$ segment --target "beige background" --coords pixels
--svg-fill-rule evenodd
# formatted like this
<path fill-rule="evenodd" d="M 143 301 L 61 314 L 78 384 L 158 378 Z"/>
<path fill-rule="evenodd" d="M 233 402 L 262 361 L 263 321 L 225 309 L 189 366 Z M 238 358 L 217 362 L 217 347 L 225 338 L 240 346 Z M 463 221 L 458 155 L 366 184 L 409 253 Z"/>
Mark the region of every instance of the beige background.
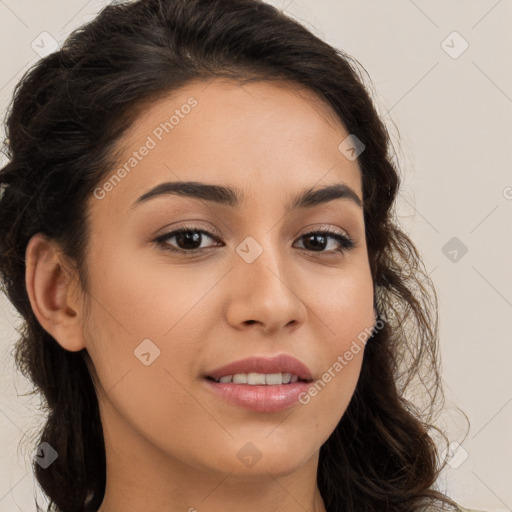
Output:
<path fill-rule="evenodd" d="M 403 182 L 399 206 L 402 222 L 424 256 L 425 263 L 437 287 L 440 303 L 441 351 L 448 406 L 439 423 L 448 429 L 452 442 L 462 441 L 466 423 L 456 407 L 464 409 L 472 426 L 461 446 L 454 445 L 453 459 L 438 484 L 463 505 L 493 511 L 512 511 L 512 344 L 510 328 L 512 317 L 512 0 L 456 1 L 387 0 L 272 0 L 273 4 L 286 10 L 322 38 L 353 55 L 367 70 L 373 80 L 375 101 L 388 126 L 403 169 Z M 28 461 L 34 446 L 29 436 L 18 451 L 17 447 L 23 432 L 36 433 L 41 416 L 36 409 L 38 401 L 16 396 L 29 390 L 25 381 L 14 372 L 11 355 L 17 320 L 10 305 L 2 298 L 0 305 L 0 439 L 0 512 L 35 511 L 32 495 L 35 483 Z M 61 42 L 71 30 L 92 17 L 107 2 L 79 0 L 0 0 L 0 112 L 2 119 L 14 87 L 24 71 L 40 58 L 33 47 L 41 51 L 54 39 Z M 462 257 L 461 244 L 468 248 Z"/>

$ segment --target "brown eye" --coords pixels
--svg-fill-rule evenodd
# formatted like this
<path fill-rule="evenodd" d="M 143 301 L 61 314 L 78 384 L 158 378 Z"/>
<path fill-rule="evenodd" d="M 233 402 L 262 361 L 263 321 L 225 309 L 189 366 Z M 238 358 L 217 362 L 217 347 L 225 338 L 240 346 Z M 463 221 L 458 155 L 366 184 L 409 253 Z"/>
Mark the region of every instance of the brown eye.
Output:
<path fill-rule="evenodd" d="M 305 249 L 315 252 L 331 252 L 331 250 L 343 252 L 351 249 L 356 246 L 353 240 L 345 235 L 337 231 L 325 230 L 318 231 L 307 233 L 301 236 L 300 239 L 305 241 L 303 243 Z M 325 250 L 328 244 L 329 239 L 334 239 L 340 248 L 337 249 Z"/>
<path fill-rule="evenodd" d="M 199 252 L 210 247 L 200 247 L 205 238 L 209 238 L 213 240 L 219 241 L 217 237 L 205 230 L 191 227 L 183 227 L 179 229 L 165 234 L 159 237 L 154 241 L 161 245 L 162 245 L 164 249 L 176 252 L 187 253 Z M 167 241 L 171 239 L 175 239 L 175 243 L 171 246 Z"/>

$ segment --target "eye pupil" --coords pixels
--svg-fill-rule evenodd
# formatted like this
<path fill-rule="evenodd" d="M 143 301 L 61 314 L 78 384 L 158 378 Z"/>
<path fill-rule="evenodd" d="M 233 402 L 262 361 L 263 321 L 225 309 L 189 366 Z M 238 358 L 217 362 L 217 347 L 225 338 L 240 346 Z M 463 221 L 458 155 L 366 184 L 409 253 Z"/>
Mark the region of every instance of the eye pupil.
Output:
<path fill-rule="evenodd" d="M 200 246 L 201 238 L 201 234 L 197 232 L 187 231 L 188 232 L 183 232 L 176 235 L 176 239 L 177 243 L 181 248 L 186 249 L 194 249 Z M 193 247 L 186 245 L 192 241 Z M 185 247 L 182 247 L 184 243 Z"/>
<path fill-rule="evenodd" d="M 309 249 L 320 248 L 322 251 L 325 247 L 326 239 L 325 235 L 317 234 L 312 234 L 306 237 L 305 238 L 305 244 L 306 249 Z M 320 244 L 316 243 L 315 242 L 311 243 L 310 242 L 315 239 L 319 239 L 319 238 L 323 240 Z"/>

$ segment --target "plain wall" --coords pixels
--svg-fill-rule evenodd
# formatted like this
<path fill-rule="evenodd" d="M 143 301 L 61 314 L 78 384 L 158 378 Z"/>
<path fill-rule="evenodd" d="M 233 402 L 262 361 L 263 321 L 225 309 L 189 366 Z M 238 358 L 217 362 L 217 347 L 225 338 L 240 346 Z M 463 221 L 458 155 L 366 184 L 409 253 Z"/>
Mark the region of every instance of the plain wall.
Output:
<path fill-rule="evenodd" d="M 454 443 L 462 440 L 467 425 L 458 407 L 465 411 L 471 423 L 471 430 L 439 481 L 440 487 L 464 506 L 493 511 L 512 511 L 512 343 L 510 330 L 512 309 L 512 1 L 456 1 L 285 0 L 270 2 L 287 11 L 320 37 L 355 57 L 371 75 L 377 107 L 387 124 L 402 168 L 402 187 L 398 202 L 401 221 L 415 242 L 438 290 L 442 368 L 448 406 L 438 424 L 445 427 Z M 31 388 L 14 370 L 11 353 L 16 337 L 15 326 L 20 322 L 3 296 L 0 301 L 0 440 L 0 512 L 35 511 L 32 495 L 36 485 L 30 467 L 31 446 L 29 437 L 18 451 L 20 436 L 36 435 L 42 418 L 37 399 L 17 396 Z M 79 0 L 7 0 L 0 2 L 0 111 L 2 120 L 17 80 L 40 57 L 33 48 L 41 50 L 51 41 L 45 32 L 61 43 L 70 31 L 91 18 L 107 2 Z"/>

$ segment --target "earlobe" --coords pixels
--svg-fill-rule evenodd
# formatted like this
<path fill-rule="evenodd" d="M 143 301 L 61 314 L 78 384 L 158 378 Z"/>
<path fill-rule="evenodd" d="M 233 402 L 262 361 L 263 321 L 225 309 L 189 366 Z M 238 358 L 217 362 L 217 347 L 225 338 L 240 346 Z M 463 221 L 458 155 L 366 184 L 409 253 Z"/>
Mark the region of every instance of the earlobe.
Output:
<path fill-rule="evenodd" d="M 71 351 L 78 351 L 84 348 L 84 344 L 80 303 L 73 298 L 73 277 L 63 264 L 62 255 L 56 244 L 41 233 L 37 233 L 30 240 L 27 246 L 25 257 L 26 267 L 25 282 L 32 309 L 42 327 L 65 349 Z"/>

